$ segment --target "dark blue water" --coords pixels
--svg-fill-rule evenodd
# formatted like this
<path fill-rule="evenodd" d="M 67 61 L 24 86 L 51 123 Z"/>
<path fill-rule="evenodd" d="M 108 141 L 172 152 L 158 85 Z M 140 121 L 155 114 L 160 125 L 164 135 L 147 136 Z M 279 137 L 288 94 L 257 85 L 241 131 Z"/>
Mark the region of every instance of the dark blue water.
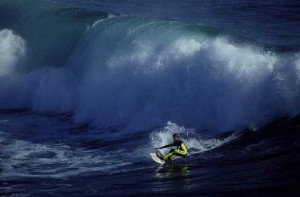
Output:
<path fill-rule="evenodd" d="M 300 63 L 300 4 L 296 1 L 168 1 L 82 1 L 54 0 L 44 1 L 1 0 L 0 5 L 0 195 L 7 196 L 138 196 L 144 195 L 247 196 L 299 196 L 299 161 Z M 149 153 L 154 152 L 154 148 L 171 142 L 171 135 L 178 132 L 189 149 L 188 159 L 177 158 L 170 164 L 160 166 L 150 158 Z"/>

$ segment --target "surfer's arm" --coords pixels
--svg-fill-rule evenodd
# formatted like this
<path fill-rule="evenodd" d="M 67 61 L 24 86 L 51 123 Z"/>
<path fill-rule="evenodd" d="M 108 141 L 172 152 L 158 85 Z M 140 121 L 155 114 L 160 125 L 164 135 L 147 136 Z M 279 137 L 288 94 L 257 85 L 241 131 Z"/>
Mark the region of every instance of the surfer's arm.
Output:
<path fill-rule="evenodd" d="M 174 143 L 167 145 L 157 148 L 157 149 L 161 149 L 169 147 L 174 146 Z"/>

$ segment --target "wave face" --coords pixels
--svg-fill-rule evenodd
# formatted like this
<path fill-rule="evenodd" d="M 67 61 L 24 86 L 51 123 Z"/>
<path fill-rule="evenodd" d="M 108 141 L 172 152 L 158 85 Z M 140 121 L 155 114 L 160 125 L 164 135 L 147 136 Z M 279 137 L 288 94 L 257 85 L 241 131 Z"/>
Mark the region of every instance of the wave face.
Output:
<path fill-rule="evenodd" d="M 49 2 L 42 2 L 32 7 L 22 22 L 13 18 L 9 22 L 0 21 L 1 26 L 0 35 L 0 59 L 0 108 L 28 108 L 40 112 L 73 112 L 75 122 L 86 123 L 101 127 L 114 127 L 121 126 L 129 130 L 145 129 L 163 124 L 169 121 L 195 128 L 206 128 L 219 131 L 248 127 L 254 128 L 277 116 L 298 114 L 300 110 L 300 53 L 276 53 L 232 36 L 228 36 L 222 31 L 209 27 L 153 18 L 122 16 L 112 16 L 107 13 L 82 9 L 67 8 L 62 5 L 45 6 Z M 24 14 L 27 7 L 22 1 L 1 1 L 0 6 L 2 15 L 9 14 L 9 9 L 15 9 L 17 16 Z M 41 5 L 47 9 L 37 10 Z"/>

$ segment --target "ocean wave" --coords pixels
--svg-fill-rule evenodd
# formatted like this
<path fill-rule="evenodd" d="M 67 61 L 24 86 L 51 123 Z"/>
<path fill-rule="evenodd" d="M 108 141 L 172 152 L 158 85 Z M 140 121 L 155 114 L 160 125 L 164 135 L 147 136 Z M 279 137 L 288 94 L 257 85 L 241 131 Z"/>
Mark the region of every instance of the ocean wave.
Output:
<path fill-rule="evenodd" d="M 300 74 L 299 53 L 277 53 L 267 50 L 262 47 L 227 36 L 224 32 L 210 27 L 152 18 L 121 16 L 102 18 L 91 14 L 93 20 L 86 21 L 66 20 L 62 23 L 58 21 L 74 11 L 69 9 L 60 11 L 58 16 L 50 14 L 47 20 L 51 22 L 51 29 L 60 29 L 58 34 L 44 34 L 49 30 L 31 31 L 33 24 L 25 21 L 16 31 L 12 26 L 11 36 L 20 40 L 26 44 L 26 61 L 13 62 L 4 68 L 10 72 L 0 77 L 1 84 L 0 89 L 1 108 L 28 108 L 40 112 L 74 112 L 74 122 L 87 123 L 101 127 L 124 126 L 128 131 L 145 129 L 163 125 L 168 121 L 197 128 L 207 128 L 218 131 L 224 131 L 244 127 L 256 128 L 276 116 L 295 115 L 300 111 L 299 86 Z M 31 16 L 41 24 L 44 20 L 36 19 L 37 15 Z M 15 42 L 8 44 L 14 49 Z M 82 15 L 75 14 L 76 18 Z M 65 25 L 69 28 L 61 28 Z"/>

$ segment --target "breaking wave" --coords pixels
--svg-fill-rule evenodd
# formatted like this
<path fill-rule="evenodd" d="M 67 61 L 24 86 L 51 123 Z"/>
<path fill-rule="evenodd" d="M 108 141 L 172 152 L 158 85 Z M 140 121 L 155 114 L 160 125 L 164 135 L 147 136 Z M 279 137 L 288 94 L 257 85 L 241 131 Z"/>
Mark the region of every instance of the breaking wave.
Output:
<path fill-rule="evenodd" d="M 124 16 L 113 16 L 108 13 L 99 13 L 82 9 L 70 9 L 51 7 L 41 11 L 47 17 L 39 18 L 33 7 L 29 12 L 30 18 L 25 18 L 21 27 L 14 28 L 17 22 L 13 21 L 0 31 L 0 83 L 0 108 L 28 108 L 38 112 L 74 112 L 74 122 L 87 123 L 101 127 L 124 127 L 128 130 L 140 130 L 163 125 L 168 121 L 194 128 L 207 128 L 213 130 L 222 131 L 245 127 L 255 128 L 277 116 L 292 116 L 298 114 L 300 109 L 300 53 L 277 53 L 245 41 L 239 40 L 220 31 L 210 27 L 160 19 Z M 45 22 L 50 22 L 52 30 L 58 30 L 53 34 L 44 33 L 51 30 L 43 29 Z M 24 11 L 19 0 L 16 8 Z M 9 2 L 0 3 L 1 10 Z M 67 24 L 71 28 L 61 28 Z M 34 25 L 39 27 L 32 30 Z M 36 19 L 35 23 L 29 22 Z"/>

